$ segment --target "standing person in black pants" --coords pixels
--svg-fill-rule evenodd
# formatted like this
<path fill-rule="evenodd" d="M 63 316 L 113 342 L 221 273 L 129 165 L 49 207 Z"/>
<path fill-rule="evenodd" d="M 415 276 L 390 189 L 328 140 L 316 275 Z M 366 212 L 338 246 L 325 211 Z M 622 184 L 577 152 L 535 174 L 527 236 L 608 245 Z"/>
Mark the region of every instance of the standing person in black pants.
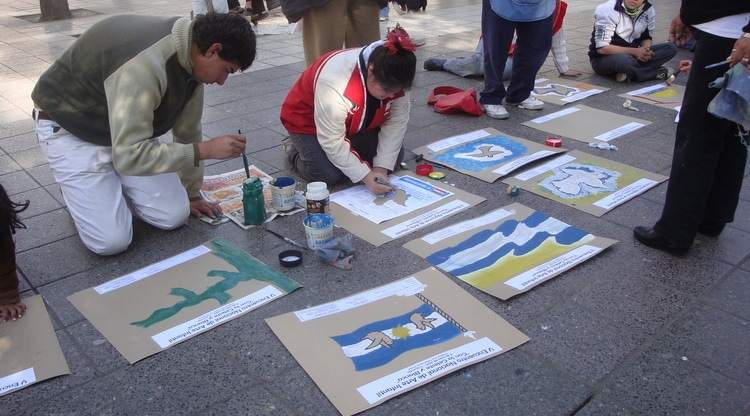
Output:
<path fill-rule="evenodd" d="M 521 2 L 510 0 L 483 0 L 482 19 L 482 31 L 483 37 L 485 86 L 480 96 L 480 102 L 483 106 L 487 115 L 497 119 L 506 119 L 509 115 L 503 105 L 503 99 L 507 105 L 514 105 L 531 110 L 542 110 L 543 102 L 530 95 L 533 89 L 536 75 L 550 51 L 552 38 L 552 15 L 555 8 L 555 0 L 528 0 Z M 511 80 L 507 93 L 502 80 L 509 49 L 515 32 L 517 36 Z"/>
<path fill-rule="evenodd" d="M 726 72 L 727 66 L 709 69 L 704 66 L 730 59 L 730 65 L 739 64 L 747 65 L 750 58 L 750 1 L 724 0 L 683 0 L 680 14 L 671 22 L 670 37 L 679 47 L 693 32 L 697 40 L 694 60 L 685 93 L 676 134 L 676 140 L 666 199 L 661 217 L 653 227 L 638 226 L 634 230 L 634 237 L 647 246 L 679 255 L 685 254 L 691 246 L 697 233 L 713 237 L 719 236 L 727 223 L 733 221 L 743 179 L 747 150 L 738 137 L 739 128 L 735 123 L 715 117 L 707 112 L 708 104 L 719 91 L 708 87 L 709 83 Z"/>

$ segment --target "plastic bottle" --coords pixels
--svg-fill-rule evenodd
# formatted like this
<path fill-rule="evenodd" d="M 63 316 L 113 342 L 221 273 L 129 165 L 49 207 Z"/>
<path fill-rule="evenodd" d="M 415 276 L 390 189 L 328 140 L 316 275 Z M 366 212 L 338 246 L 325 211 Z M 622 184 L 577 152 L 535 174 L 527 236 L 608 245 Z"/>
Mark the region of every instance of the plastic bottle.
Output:
<path fill-rule="evenodd" d="M 256 177 L 252 177 L 245 180 L 242 187 L 243 197 L 244 225 L 259 225 L 263 223 L 266 218 L 265 203 L 263 193 L 263 186 L 261 181 Z"/>
<path fill-rule="evenodd" d="M 312 182 L 307 184 L 305 198 L 306 196 L 306 204 L 307 214 L 329 214 L 329 192 L 325 182 Z"/>

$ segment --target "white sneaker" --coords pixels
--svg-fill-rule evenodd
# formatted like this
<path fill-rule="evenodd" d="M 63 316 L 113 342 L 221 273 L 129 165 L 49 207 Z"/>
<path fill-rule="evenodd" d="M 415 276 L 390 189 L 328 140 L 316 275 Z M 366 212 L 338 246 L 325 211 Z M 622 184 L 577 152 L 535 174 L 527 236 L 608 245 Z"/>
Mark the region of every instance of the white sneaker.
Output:
<path fill-rule="evenodd" d="M 483 105 L 485 112 L 489 117 L 497 119 L 505 119 L 509 118 L 509 114 L 503 105 L 493 105 Z"/>
<path fill-rule="evenodd" d="M 506 104 L 518 106 L 520 108 L 530 110 L 541 110 L 544 106 L 544 102 L 530 95 L 528 98 L 519 103 L 511 103 L 506 100 Z"/>

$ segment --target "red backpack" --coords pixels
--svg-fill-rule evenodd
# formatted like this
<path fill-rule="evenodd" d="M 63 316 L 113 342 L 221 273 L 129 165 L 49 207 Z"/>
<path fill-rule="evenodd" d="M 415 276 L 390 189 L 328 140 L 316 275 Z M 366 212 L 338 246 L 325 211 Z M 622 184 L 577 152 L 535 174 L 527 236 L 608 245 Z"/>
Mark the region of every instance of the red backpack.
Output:
<path fill-rule="evenodd" d="M 432 93 L 427 99 L 427 103 L 434 106 L 434 110 L 439 113 L 447 114 L 464 113 L 475 116 L 481 116 L 483 112 L 477 100 L 476 90 L 472 88 L 464 90 L 451 86 L 439 86 L 434 89 Z"/>

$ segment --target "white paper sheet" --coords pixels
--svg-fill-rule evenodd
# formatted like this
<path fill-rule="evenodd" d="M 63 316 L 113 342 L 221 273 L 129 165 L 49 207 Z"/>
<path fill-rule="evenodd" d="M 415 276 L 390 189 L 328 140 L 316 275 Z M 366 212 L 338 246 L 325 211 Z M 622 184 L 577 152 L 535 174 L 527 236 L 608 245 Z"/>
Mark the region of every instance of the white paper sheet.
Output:
<path fill-rule="evenodd" d="M 335 193 L 330 196 L 331 201 L 372 222 L 378 224 L 409 213 L 432 204 L 453 195 L 452 192 L 438 188 L 427 182 L 412 176 L 401 176 L 392 175 L 389 179 L 391 183 L 397 190 L 385 197 L 379 197 L 373 194 L 363 185 L 357 186 Z M 402 203 L 398 202 L 404 195 L 406 196 Z"/>

